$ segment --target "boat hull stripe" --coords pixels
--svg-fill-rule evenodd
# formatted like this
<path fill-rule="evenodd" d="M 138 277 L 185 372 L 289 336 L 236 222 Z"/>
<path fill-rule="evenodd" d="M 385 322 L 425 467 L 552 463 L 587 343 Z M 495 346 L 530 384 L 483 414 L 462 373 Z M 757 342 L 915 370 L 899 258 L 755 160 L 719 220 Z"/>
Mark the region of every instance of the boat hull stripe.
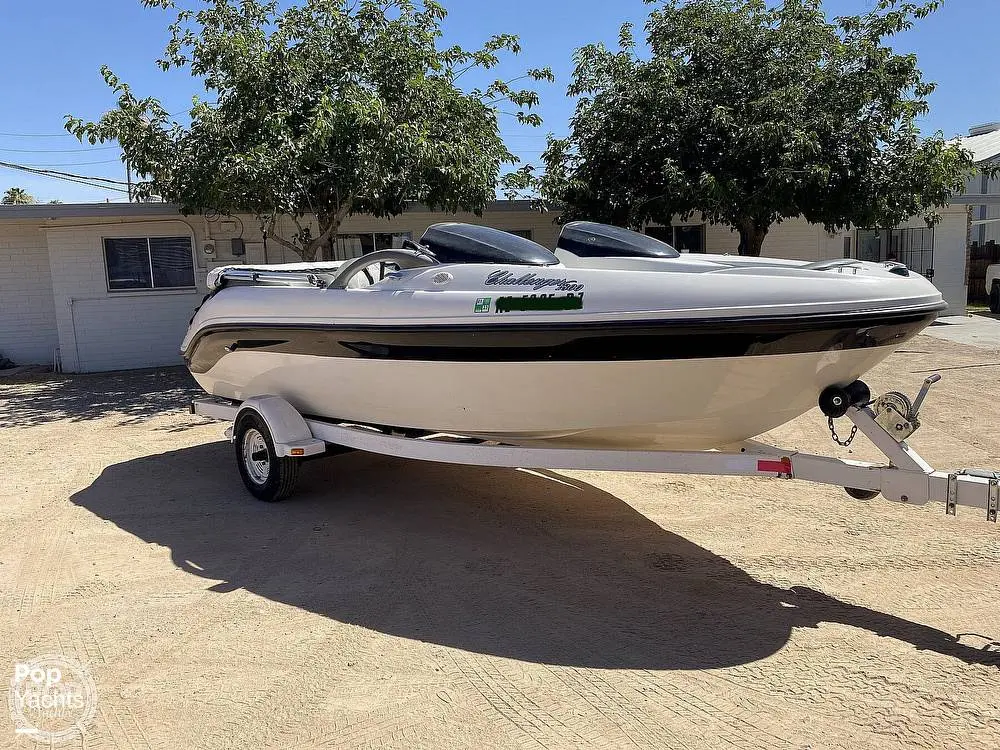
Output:
<path fill-rule="evenodd" d="M 183 354 L 192 372 L 208 372 L 221 358 L 234 351 L 252 350 L 322 357 L 363 358 L 391 360 L 501 362 L 536 361 L 616 361 L 692 359 L 791 354 L 901 345 L 932 322 L 937 311 L 889 312 L 770 318 L 626 321 L 540 324 L 503 323 L 448 325 L 369 326 L 318 324 L 249 324 L 206 326 L 194 337 Z"/>

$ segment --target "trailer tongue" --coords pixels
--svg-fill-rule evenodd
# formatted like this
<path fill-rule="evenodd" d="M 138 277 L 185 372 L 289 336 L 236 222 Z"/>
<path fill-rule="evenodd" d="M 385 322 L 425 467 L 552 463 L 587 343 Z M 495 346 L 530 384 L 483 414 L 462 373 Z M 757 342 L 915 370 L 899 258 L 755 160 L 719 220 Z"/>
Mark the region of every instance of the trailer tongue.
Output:
<path fill-rule="evenodd" d="M 828 388 L 819 400 L 835 442 L 848 446 L 860 431 L 887 458 L 887 463 L 870 463 L 799 452 L 750 440 L 724 450 L 681 451 L 524 447 L 447 434 L 418 434 L 383 426 L 305 417 L 279 396 L 259 396 L 243 402 L 201 399 L 192 402 L 193 413 L 234 423 L 226 432 L 234 444 L 238 468 L 248 490 L 260 500 L 277 501 L 293 493 L 301 461 L 348 448 L 416 460 L 480 466 L 768 477 L 779 479 L 796 479 L 844 487 L 853 498 L 870 499 L 880 494 L 889 500 L 918 506 L 934 500 L 943 503 L 948 514 L 955 515 L 959 506 L 980 508 L 988 521 L 996 523 L 1000 506 L 1000 473 L 983 469 L 935 470 L 905 441 L 920 427 L 919 410 L 931 387 L 941 379 L 938 374 L 927 378 L 915 400 L 891 391 L 872 401 L 868 387 L 859 381 L 845 388 Z M 834 418 L 847 417 L 854 425 L 846 441 L 836 434 Z"/>

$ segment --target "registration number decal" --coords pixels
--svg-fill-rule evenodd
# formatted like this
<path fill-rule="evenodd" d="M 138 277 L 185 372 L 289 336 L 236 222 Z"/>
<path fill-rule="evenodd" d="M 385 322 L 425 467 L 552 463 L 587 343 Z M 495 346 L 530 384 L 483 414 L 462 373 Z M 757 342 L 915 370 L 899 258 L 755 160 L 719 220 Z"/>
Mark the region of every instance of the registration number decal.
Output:
<path fill-rule="evenodd" d="M 573 294 L 567 295 L 555 295 L 547 294 L 497 298 L 496 311 L 499 314 L 510 312 L 547 311 L 583 310 L 583 292 L 578 295 Z"/>

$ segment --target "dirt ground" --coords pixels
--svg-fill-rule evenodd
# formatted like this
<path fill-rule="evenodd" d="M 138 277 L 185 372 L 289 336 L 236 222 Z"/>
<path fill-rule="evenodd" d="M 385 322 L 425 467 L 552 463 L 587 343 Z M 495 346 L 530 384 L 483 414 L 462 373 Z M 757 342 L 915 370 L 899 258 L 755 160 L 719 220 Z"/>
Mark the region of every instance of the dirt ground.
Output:
<path fill-rule="evenodd" d="M 553 473 L 431 465 L 356 453 L 309 463 L 296 497 L 275 506 L 249 500 L 240 483 L 221 426 L 186 413 L 182 406 L 198 392 L 182 370 L 0 382 L 0 683 L 13 663 L 54 651 L 85 663 L 99 690 L 98 714 L 84 736 L 86 748 L 801 748 L 1000 748 L 1000 530 L 971 509 L 949 519 L 939 505 L 917 508 L 852 500 L 843 491 L 795 482 L 580 472 Z M 920 337 L 867 378 L 876 391 L 896 387 L 912 393 L 928 371 L 946 376 L 925 404 L 925 426 L 911 442 L 939 468 L 1000 465 L 1000 352 Z M 768 436 L 784 445 L 836 454 L 818 410 Z M 0 747 L 34 747 L 13 732 L 0 712 Z"/>

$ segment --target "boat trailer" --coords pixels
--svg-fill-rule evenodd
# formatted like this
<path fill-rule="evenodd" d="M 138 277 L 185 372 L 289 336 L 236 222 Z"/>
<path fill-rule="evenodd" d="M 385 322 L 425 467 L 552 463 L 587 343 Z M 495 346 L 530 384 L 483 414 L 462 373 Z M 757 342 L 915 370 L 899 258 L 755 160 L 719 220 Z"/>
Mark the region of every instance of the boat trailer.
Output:
<path fill-rule="evenodd" d="M 861 431 L 887 459 L 887 463 L 870 463 L 787 450 L 750 440 L 722 450 L 676 451 L 535 447 L 523 447 L 447 434 L 418 434 L 409 430 L 302 416 L 282 397 L 268 395 L 237 402 L 206 398 L 191 403 L 192 414 L 233 422 L 225 432 L 234 445 L 237 465 L 247 489 L 258 499 L 275 502 L 293 493 L 301 461 L 353 449 L 402 458 L 463 465 L 535 469 L 619 471 L 796 479 L 844 487 L 853 498 L 870 499 L 880 494 L 888 500 L 916 505 L 942 501 L 948 514 L 955 515 L 959 506 L 980 508 L 988 521 L 997 522 L 1000 505 L 1000 472 L 977 469 L 935 471 L 905 440 L 919 428 L 919 409 L 931 386 L 940 380 L 939 374 L 926 379 L 919 394 L 912 402 L 903 394 L 892 391 L 872 401 L 868 386 L 858 381 L 844 388 L 832 387 L 824 391 L 819 400 L 835 441 L 846 446 Z M 854 424 L 849 438 L 842 441 L 836 434 L 833 419 L 844 416 Z"/>

